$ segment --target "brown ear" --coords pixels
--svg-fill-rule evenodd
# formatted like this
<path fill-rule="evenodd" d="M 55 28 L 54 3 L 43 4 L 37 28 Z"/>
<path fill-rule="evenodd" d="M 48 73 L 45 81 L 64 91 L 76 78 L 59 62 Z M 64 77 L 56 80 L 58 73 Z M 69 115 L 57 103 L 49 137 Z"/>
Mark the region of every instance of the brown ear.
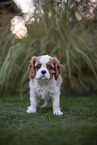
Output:
<path fill-rule="evenodd" d="M 59 76 L 60 74 L 61 76 L 61 68 L 63 65 L 62 66 L 56 57 L 54 57 L 53 59 L 54 63 L 53 61 L 55 68 L 55 72 L 54 77 L 55 75 L 55 80 L 57 80 Z"/>
<path fill-rule="evenodd" d="M 29 74 L 29 78 L 32 79 L 34 79 L 35 73 L 35 69 L 34 65 L 36 61 L 36 58 L 38 57 L 34 56 L 33 56 L 29 63 L 30 63 L 28 67 Z"/>

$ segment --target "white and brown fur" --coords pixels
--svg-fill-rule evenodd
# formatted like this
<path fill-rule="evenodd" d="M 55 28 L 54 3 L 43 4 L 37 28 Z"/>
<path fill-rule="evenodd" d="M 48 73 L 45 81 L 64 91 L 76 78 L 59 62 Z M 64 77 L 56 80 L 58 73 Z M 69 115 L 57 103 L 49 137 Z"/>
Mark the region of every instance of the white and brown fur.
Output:
<path fill-rule="evenodd" d="M 27 113 L 35 113 L 37 108 L 38 102 L 39 104 L 40 99 L 44 99 L 44 105 L 41 106 L 41 108 L 45 107 L 47 105 L 48 101 L 51 97 L 52 100 L 53 112 L 54 115 L 61 115 L 63 114 L 60 109 L 60 87 L 62 82 L 61 73 L 61 69 L 62 65 L 60 63 L 57 59 L 56 57 L 52 57 L 48 55 L 44 55 L 42 56 L 38 56 L 40 57 L 33 56 L 31 60 L 28 68 L 30 81 L 29 83 L 30 91 L 30 105 L 27 110 Z"/>

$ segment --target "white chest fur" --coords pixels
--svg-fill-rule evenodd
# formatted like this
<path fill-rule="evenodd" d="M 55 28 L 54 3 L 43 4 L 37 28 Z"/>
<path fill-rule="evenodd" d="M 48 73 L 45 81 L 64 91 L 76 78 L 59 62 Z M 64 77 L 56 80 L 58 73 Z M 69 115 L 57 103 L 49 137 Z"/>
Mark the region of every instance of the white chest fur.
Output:
<path fill-rule="evenodd" d="M 42 97 L 40 98 L 43 99 L 46 97 L 50 96 L 51 98 L 52 95 L 57 93 L 60 92 L 60 86 L 59 86 L 57 81 L 53 78 L 49 80 L 38 80 L 34 79 L 33 82 L 31 79 L 30 81 L 30 85 L 29 83 L 30 89 L 31 90 L 36 94 L 37 94 L 38 97 Z"/>

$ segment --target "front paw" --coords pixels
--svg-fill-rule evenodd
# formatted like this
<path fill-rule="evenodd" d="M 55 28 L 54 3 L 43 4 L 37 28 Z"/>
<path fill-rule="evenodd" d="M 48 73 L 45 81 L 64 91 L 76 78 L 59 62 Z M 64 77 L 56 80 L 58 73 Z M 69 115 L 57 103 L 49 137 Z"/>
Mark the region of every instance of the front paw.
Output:
<path fill-rule="evenodd" d="M 62 115 L 64 113 L 59 110 L 61 109 L 56 109 L 58 110 L 54 110 L 53 113 L 55 115 Z"/>
<path fill-rule="evenodd" d="M 28 106 L 30 107 L 27 107 L 27 111 L 25 112 L 30 113 L 36 113 L 36 108 L 31 107 L 33 106 Z"/>

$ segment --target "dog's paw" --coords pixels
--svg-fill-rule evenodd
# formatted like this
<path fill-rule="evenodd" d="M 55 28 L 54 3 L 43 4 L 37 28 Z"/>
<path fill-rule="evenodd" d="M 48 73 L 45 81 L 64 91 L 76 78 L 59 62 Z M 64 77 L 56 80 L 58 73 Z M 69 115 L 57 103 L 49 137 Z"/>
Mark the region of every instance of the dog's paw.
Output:
<path fill-rule="evenodd" d="M 60 109 L 57 110 L 54 110 L 53 113 L 55 115 L 62 115 L 64 113 L 60 111 Z"/>
<path fill-rule="evenodd" d="M 29 106 L 28 108 L 27 106 L 27 111 L 25 112 L 30 113 L 36 113 L 36 109 L 31 106 Z"/>

